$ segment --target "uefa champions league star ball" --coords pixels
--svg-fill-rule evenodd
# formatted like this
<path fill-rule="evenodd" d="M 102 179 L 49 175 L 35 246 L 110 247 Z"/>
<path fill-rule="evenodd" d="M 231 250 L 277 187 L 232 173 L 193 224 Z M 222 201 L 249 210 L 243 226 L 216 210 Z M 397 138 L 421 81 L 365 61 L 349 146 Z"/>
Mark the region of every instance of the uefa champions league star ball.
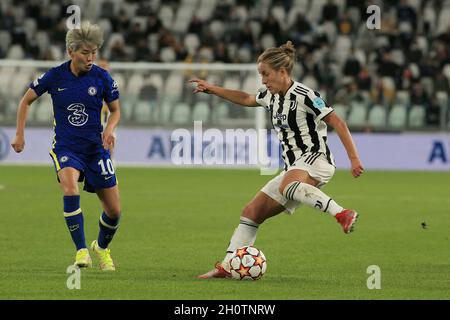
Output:
<path fill-rule="evenodd" d="M 242 280 L 257 280 L 261 278 L 265 273 L 267 268 L 267 262 L 265 256 L 262 251 L 254 247 L 250 246 L 244 246 L 246 247 L 239 248 L 234 251 L 232 256 L 230 260 L 230 264 L 231 274 L 233 279 Z"/>

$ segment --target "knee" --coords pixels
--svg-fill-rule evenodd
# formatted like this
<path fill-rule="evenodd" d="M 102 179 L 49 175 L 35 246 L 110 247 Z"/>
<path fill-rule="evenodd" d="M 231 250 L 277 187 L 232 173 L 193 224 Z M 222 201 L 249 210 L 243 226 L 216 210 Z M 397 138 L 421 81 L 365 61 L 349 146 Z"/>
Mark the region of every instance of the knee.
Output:
<path fill-rule="evenodd" d="M 75 185 L 71 184 L 66 184 L 62 185 L 63 192 L 65 196 L 70 196 L 79 195 L 78 185 L 76 183 Z"/>

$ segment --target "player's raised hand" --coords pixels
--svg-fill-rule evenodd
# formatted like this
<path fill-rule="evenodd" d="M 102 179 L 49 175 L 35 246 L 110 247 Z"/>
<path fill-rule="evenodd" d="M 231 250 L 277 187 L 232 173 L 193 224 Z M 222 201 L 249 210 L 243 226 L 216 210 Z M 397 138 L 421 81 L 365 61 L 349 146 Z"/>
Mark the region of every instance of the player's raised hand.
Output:
<path fill-rule="evenodd" d="M 213 86 L 204 80 L 196 78 L 194 78 L 188 81 L 188 82 L 192 84 L 194 87 L 194 88 L 193 92 L 196 93 L 202 92 L 207 94 L 211 93 L 210 88 Z"/>
<path fill-rule="evenodd" d="M 16 153 L 19 153 L 24 150 L 25 143 L 24 136 L 20 135 L 16 135 L 12 142 L 11 143 L 12 148 L 13 148 Z"/>
<path fill-rule="evenodd" d="M 364 169 L 360 160 L 358 159 L 356 159 L 351 161 L 351 171 L 352 175 L 356 178 L 360 176 L 364 171 Z"/>

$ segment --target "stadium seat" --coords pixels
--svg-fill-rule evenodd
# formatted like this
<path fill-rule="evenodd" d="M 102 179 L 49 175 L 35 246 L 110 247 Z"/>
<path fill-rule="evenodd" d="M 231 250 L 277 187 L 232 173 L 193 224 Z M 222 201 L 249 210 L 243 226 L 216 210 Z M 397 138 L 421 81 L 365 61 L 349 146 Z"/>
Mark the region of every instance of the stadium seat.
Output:
<path fill-rule="evenodd" d="M 300 7 L 304 10 L 306 10 L 303 12 L 307 12 L 309 9 L 309 4 L 310 0 L 294 0 L 292 6 L 293 7 Z"/>
<path fill-rule="evenodd" d="M 240 5 L 236 7 L 235 15 L 238 17 L 239 17 L 240 22 L 245 23 L 248 19 L 249 15 L 246 7 L 242 5 Z"/>
<path fill-rule="evenodd" d="M 36 41 L 39 47 L 41 52 L 45 52 L 48 47 L 50 46 L 50 42 L 49 35 L 47 32 L 42 31 L 38 31 L 36 34 Z"/>
<path fill-rule="evenodd" d="M 448 96 L 448 92 L 443 91 L 439 91 L 436 93 L 436 97 L 440 106 L 447 108 L 448 108 L 448 101 L 449 97 Z"/>
<path fill-rule="evenodd" d="M 223 121 L 223 120 L 228 118 L 229 116 L 229 108 L 230 108 L 227 103 L 223 102 L 219 102 L 219 103 L 213 105 L 212 112 L 212 117 L 213 123 L 221 124 Z"/>
<path fill-rule="evenodd" d="M 161 61 L 166 63 L 173 62 L 176 60 L 176 55 L 174 51 L 171 47 L 164 47 L 166 48 L 161 49 L 160 55 L 160 59 Z"/>
<path fill-rule="evenodd" d="M 173 110 L 172 119 L 173 117 L 172 122 L 175 124 L 181 125 L 182 124 L 186 124 L 190 123 L 191 116 L 190 112 L 190 108 L 188 104 L 184 103 L 179 103 L 174 106 Z"/>
<path fill-rule="evenodd" d="M 160 8 L 158 15 L 158 16 L 162 23 L 164 27 L 170 30 L 171 30 L 173 22 L 174 13 L 172 8 L 170 6 L 166 5 L 162 5 Z"/>
<path fill-rule="evenodd" d="M 450 15 L 450 7 L 444 7 L 439 13 L 438 21 L 437 24 L 437 28 L 436 33 L 439 34 L 445 32 L 448 26 L 450 26 L 450 21 L 448 18 Z"/>
<path fill-rule="evenodd" d="M 133 108 L 132 101 L 129 97 L 125 95 L 126 96 L 121 96 L 120 100 L 121 120 L 122 121 L 123 120 L 124 122 L 133 121 L 132 116 Z"/>
<path fill-rule="evenodd" d="M 312 0 L 310 3 L 310 9 L 309 7 L 308 17 L 309 21 L 313 23 L 313 24 L 318 23 L 321 18 L 322 14 L 322 9 L 325 4 L 326 4 L 327 0 Z"/>
<path fill-rule="evenodd" d="M 445 64 L 445 65 L 443 69 L 443 73 L 450 83 L 450 63 L 449 63 Z"/>
<path fill-rule="evenodd" d="M 242 90 L 247 93 L 252 94 L 256 94 L 260 85 L 260 83 L 258 82 L 256 74 L 252 73 L 248 73 L 243 82 L 242 86 Z"/>
<path fill-rule="evenodd" d="M 181 3 L 182 6 L 188 6 L 194 8 L 198 5 L 199 1 L 200 0 L 182 0 Z"/>
<path fill-rule="evenodd" d="M 211 19 L 213 11 L 214 11 L 214 7 L 202 6 L 201 5 L 196 13 L 196 16 L 202 21 L 208 21 Z"/>
<path fill-rule="evenodd" d="M 386 109 L 384 106 L 380 105 L 373 105 L 369 111 L 368 118 L 368 124 L 373 127 L 378 128 L 385 127 L 386 125 Z"/>
<path fill-rule="evenodd" d="M 166 80 L 164 95 L 164 97 L 173 103 L 177 102 L 181 97 L 183 90 L 184 83 L 183 82 L 183 78 L 182 74 L 178 71 L 172 71 L 169 75 Z"/>
<path fill-rule="evenodd" d="M 252 55 L 250 49 L 247 47 L 242 47 L 238 49 L 238 51 L 237 55 L 240 62 L 241 63 L 251 63 L 252 61 Z"/>
<path fill-rule="evenodd" d="M 290 29 L 293 27 L 297 20 L 298 16 L 300 13 L 304 15 L 307 14 L 307 8 L 308 7 L 303 4 L 296 4 L 294 3 L 291 9 L 288 11 L 286 19 L 286 29 Z M 306 1 L 301 1 L 304 2 Z"/>
<path fill-rule="evenodd" d="M 429 77 L 422 77 L 420 80 L 420 81 L 423 86 L 425 91 L 428 92 L 434 92 L 434 83 L 433 78 Z"/>
<path fill-rule="evenodd" d="M 172 111 L 172 105 L 168 99 L 164 99 L 164 98 L 160 100 L 160 112 L 158 120 L 158 124 L 170 124 L 171 122 L 170 116 Z"/>
<path fill-rule="evenodd" d="M 450 110 L 448 93 L 444 91 L 440 91 L 436 93 L 436 96 L 438 103 L 439 104 L 444 115 L 448 115 L 450 121 Z"/>
<path fill-rule="evenodd" d="M 184 3 L 187 1 L 184 1 L 183 3 L 177 10 L 173 25 L 173 31 L 181 34 L 185 32 L 189 29 L 188 28 L 194 14 L 195 8 L 196 10 L 196 5 Z M 195 2 L 198 0 L 194 0 Z"/>
<path fill-rule="evenodd" d="M 204 102 L 198 102 L 194 107 L 192 114 L 192 120 L 194 121 L 198 121 L 209 122 L 210 120 L 210 107 L 208 103 Z"/>
<path fill-rule="evenodd" d="M 425 110 L 424 106 L 420 105 L 413 105 L 410 111 L 409 110 L 408 123 L 409 127 L 414 128 L 419 128 L 424 126 L 425 124 Z"/>
<path fill-rule="evenodd" d="M 11 36 L 9 32 L 5 31 L 0 31 L 0 49 L 4 52 L 6 52 L 8 49 L 10 45 L 11 41 Z"/>
<path fill-rule="evenodd" d="M 388 116 L 388 124 L 389 126 L 397 129 L 401 129 L 405 127 L 407 122 L 407 109 L 405 105 L 401 104 L 397 104 L 392 107 L 392 108 Z"/>
<path fill-rule="evenodd" d="M 103 30 L 106 35 L 110 34 L 110 33 L 112 29 L 111 23 L 109 19 L 101 19 L 98 23 L 98 24 L 102 30 Z"/>
<path fill-rule="evenodd" d="M 282 6 L 277 6 L 279 5 L 272 7 L 270 14 L 277 20 L 282 30 L 283 28 L 284 30 L 286 23 L 286 12 Z"/>
<path fill-rule="evenodd" d="M 225 31 L 225 26 L 223 22 L 219 20 L 213 20 L 209 25 L 209 30 L 219 39 L 222 37 Z"/>
<path fill-rule="evenodd" d="M 152 103 L 148 101 L 139 100 L 136 104 L 134 108 L 134 119 L 131 119 L 138 123 L 143 124 L 147 124 L 152 122 L 153 118 L 153 108 L 154 108 L 156 104 L 154 102 Z"/>
<path fill-rule="evenodd" d="M 346 105 L 341 104 L 337 104 L 333 106 L 333 108 L 334 112 L 342 119 L 345 121 L 346 121 L 349 107 Z"/>
<path fill-rule="evenodd" d="M 49 95 L 44 95 L 37 101 L 39 102 L 37 106 L 34 114 L 35 116 L 34 118 L 37 123 L 47 125 L 52 123 L 53 121 L 53 112 L 51 99 Z"/>
<path fill-rule="evenodd" d="M 273 36 L 274 35 L 268 34 L 264 34 L 261 39 L 261 43 L 262 47 L 264 50 L 268 48 L 270 48 L 276 46 L 276 41 Z"/>
<path fill-rule="evenodd" d="M 255 39 L 259 39 L 262 27 L 260 22 L 258 21 L 250 21 L 250 27 L 252 31 L 252 33 Z"/>
<path fill-rule="evenodd" d="M 353 103 L 349 112 L 347 120 L 347 123 L 351 126 L 361 127 L 366 125 L 367 111 L 367 106 L 368 105 L 364 104 Z"/>
<path fill-rule="evenodd" d="M 355 26 L 360 25 L 361 21 L 361 13 L 359 9 L 355 7 L 351 7 L 347 9 L 349 17 Z"/>
<path fill-rule="evenodd" d="M 336 40 L 334 48 L 334 55 L 339 63 L 342 64 L 344 63 L 348 56 L 351 48 L 351 40 L 349 36 L 345 35 L 337 35 Z"/>
<path fill-rule="evenodd" d="M 33 18 L 26 18 L 23 23 L 24 30 L 28 40 L 31 40 L 35 33 L 36 33 L 37 27 L 36 20 Z"/>
<path fill-rule="evenodd" d="M 431 2 L 427 2 L 423 11 L 423 15 L 424 23 L 428 23 L 430 26 L 430 30 L 431 34 L 434 34 L 436 29 L 437 19 L 437 15 L 432 3 Z"/>
<path fill-rule="evenodd" d="M 406 105 L 404 106 L 409 106 L 410 102 L 410 95 L 408 91 L 404 90 L 401 90 L 396 92 L 396 103 Z"/>
<path fill-rule="evenodd" d="M 7 59 L 20 60 L 24 59 L 25 55 L 22 46 L 15 44 L 10 47 L 6 56 Z"/>
<path fill-rule="evenodd" d="M 163 91 L 164 87 L 164 81 L 161 74 L 156 72 L 152 72 L 150 77 L 148 81 L 151 84 L 156 88 L 157 92 L 157 94 L 159 94 Z"/>
<path fill-rule="evenodd" d="M 228 89 L 237 90 L 239 90 L 241 85 L 240 82 L 240 80 L 238 76 L 230 76 L 225 79 L 223 86 Z"/>
<path fill-rule="evenodd" d="M 2 92 L 5 94 L 9 93 L 10 86 L 11 84 L 11 80 L 16 72 L 16 68 L 14 67 L 4 67 L 0 68 L 0 92 Z"/>
<path fill-rule="evenodd" d="M 330 21 L 326 21 L 321 25 L 321 29 L 320 31 L 324 33 L 327 37 L 329 42 L 332 43 L 334 43 L 337 37 L 337 35 L 338 31 L 335 23 Z"/>
<path fill-rule="evenodd" d="M 14 78 L 14 82 L 9 88 L 9 92 L 11 95 L 12 99 L 17 99 L 21 98 L 27 89 L 28 84 L 31 83 L 30 78 L 28 73 L 18 73 Z"/>
<path fill-rule="evenodd" d="M 60 61 L 64 59 L 65 57 L 65 52 L 64 54 L 60 46 L 54 45 L 50 45 L 50 50 L 51 56 L 52 56 L 54 60 Z"/>
<path fill-rule="evenodd" d="M 144 79 L 142 73 L 136 72 L 135 73 L 134 72 L 130 78 L 129 78 L 127 87 L 126 91 L 129 95 L 130 94 L 137 96 L 139 93 L 143 85 L 143 81 Z"/>

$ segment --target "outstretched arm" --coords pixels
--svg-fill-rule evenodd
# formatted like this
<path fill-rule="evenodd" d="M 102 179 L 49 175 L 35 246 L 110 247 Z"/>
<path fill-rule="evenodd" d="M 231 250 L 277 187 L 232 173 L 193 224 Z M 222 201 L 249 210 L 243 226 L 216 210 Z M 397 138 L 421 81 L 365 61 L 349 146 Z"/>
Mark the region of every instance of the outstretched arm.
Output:
<path fill-rule="evenodd" d="M 256 101 L 255 95 L 251 95 L 241 91 L 235 90 L 226 89 L 221 87 L 210 84 L 204 80 L 195 78 L 188 81 L 197 85 L 193 92 L 196 93 L 202 92 L 204 93 L 213 94 L 236 104 L 250 107 L 254 107 L 259 106 Z"/>
<path fill-rule="evenodd" d="M 335 129 L 340 139 L 346 150 L 349 159 L 351 163 L 351 172 L 354 177 L 359 177 L 364 171 L 363 167 L 361 162 L 355 145 L 349 130 L 346 124 L 334 111 L 330 113 L 322 119 L 329 125 Z"/>
<path fill-rule="evenodd" d="M 24 95 L 19 104 L 17 114 L 17 118 L 16 135 L 11 144 L 11 145 L 15 152 L 19 153 L 19 152 L 23 151 L 25 145 L 25 141 L 24 134 L 26 120 L 29 106 L 39 97 L 34 90 L 29 88 Z"/>

